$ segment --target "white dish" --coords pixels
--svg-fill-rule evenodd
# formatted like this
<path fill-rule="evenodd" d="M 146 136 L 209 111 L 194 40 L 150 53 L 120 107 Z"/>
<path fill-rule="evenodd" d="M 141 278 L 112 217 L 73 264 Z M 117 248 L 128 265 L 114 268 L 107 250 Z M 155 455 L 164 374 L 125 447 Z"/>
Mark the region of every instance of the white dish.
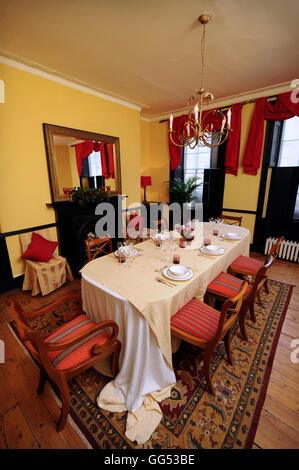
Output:
<path fill-rule="evenodd" d="M 130 251 L 129 253 L 129 249 L 127 250 L 125 250 L 125 254 L 127 258 L 132 257 L 138 255 L 139 253 L 136 249 L 132 249 L 131 253 Z M 119 255 L 119 253 L 117 249 L 114 254 L 118 257 Z"/>
<path fill-rule="evenodd" d="M 219 248 L 218 252 L 208 252 L 210 251 L 206 250 L 206 247 L 203 247 L 199 250 L 205 254 L 213 256 L 216 256 L 224 254 L 224 249 L 220 248 Z"/>
<path fill-rule="evenodd" d="M 188 268 L 184 266 L 180 265 L 177 265 L 169 267 L 168 271 L 171 275 L 179 278 L 182 277 L 186 276 L 188 272 Z"/>
<path fill-rule="evenodd" d="M 188 280 L 192 278 L 194 274 L 193 271 L 187 268 L 187 272 L 185 276 L 181 276 L 179 279 L 177 276 L 173 276 L 169 271 L 169 268 L 165 268 L 163 271 L 163 275 L 167 278 L 176 281 L 184 281 Z"/>
<path fill-rule="evenodd" d="M 226 239 L 233 240 L 240 240 L 242 238 L 238 233 L 232 232 L 228 232 L 222 235 L 222 237 Z"/>
<path fill-rule="evenodd" d="M 212 245 L 208 245 L 204 248 L 208 251 L 207 252 L 212 254 L 214 253 L 218 253 L 220 248 L 219 246 L 215 245 L 214 245 L 210 244 Z"/>

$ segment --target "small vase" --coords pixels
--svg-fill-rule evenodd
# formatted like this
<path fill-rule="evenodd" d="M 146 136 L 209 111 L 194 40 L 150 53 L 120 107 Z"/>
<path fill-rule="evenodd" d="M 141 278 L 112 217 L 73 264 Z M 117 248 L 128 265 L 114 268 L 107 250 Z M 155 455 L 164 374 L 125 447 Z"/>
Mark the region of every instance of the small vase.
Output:
<path fill-rule="evenodd" d="M 180 238 L 179 246 L 182 248 L 186 248 L 187 244 L 187 240 L 183 237 Z"/>

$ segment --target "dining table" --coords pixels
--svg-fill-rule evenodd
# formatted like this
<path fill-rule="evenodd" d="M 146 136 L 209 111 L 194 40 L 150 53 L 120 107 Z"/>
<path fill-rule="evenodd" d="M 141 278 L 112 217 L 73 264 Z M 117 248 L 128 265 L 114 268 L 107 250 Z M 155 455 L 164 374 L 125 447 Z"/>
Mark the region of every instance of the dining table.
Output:
<path fill-rule="evenodd" d="M 249 255 L 250 239 L 250 231 L 243 227 L 222 224 L 218 236 L 214 236 L 209 232 L 211 243 L 218 246 L 221 254 L 208 254 L 203 247 L 204 238 L 211 227 L 209 223 L 196 221 L 194 232 L 194 238 L 184 249 L 179 246 L 180 234 L 175 231 L 170 232 L 172 240 L 167 251 L 156 244 L 152 237 L 134 246 L 135 254 L 124 263 L 120 263 L 117 255 L 112 253 L 89 262 L 81 269 L 81 286 L 83 309 L 88 317 L 96 323 L 109 319 L 114 320 L 119 326 L 119 339 L 121 343 L 121 350 L 119 358 L 119 371 L 116 377 L 106 384 L 97 396 L 97 404 L 100 408 L 113 412 L 127 412 L 126 429 L 125 433 L 128 439 L 141 445 L 149 440 L 162 418 L 162 413 L 159 403 L 170 396 L 172 387 L 176 384 L 176 378 L 172 363 L 173 344 L 171 336 L 170 318 L 194 297 L 202 300 L 208 285 L 220 272 L 226 271 L 229 265 L 240 255 Z M 190 275 L 188 280 L 166 279 L 165 269 L 172 264 L 173 254 L 179 255 L 180 265 L 188 268 Z M 107 364 L 99 363 L 94 367 L 99 371 L 108 375 Z M 231 233 L 238 234 L 234 240 L 225 235 Z"/>

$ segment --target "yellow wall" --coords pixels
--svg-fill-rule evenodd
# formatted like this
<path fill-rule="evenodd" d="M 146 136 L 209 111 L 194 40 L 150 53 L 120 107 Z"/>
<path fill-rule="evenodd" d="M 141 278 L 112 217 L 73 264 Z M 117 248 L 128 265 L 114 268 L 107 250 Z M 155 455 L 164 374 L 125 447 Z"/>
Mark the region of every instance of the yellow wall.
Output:
<path fill-rule="evenodd" d="M 225 178 L 225 187 L 224 192 L 223 207 L 229 209 L 235 209 L 236 212 L 226 213 L 233 215 L 243 215 L 242 225 L 250 230 L 252 237 L 253 237 L 255 222 L 255 214 L 250 214 L 238 213 L 238 210 L 256 211 L 257 207 L 260 181 L 261 171 L 259 170 L 256 176 L 245 174 L 243 171 L 242 162 L 255 103 L 249 103 L 243 106 L 240 148 L 239 171 L 237 176 L 227 174 Z M 147 122 L 142 122 L 142 155 L 141 166 L 143 174 L 147 174 L 152 176 L 153 186 L 147 190 L 147 200 L 168 201 L 167 185 L 162 185 L 164 181 L 169 180 L 169 161 L 168 138 L 168 122 L 159 123 L 159 121 Z"/>
<path fill-rule="evenodd" d="M 121 172 L 122 176 L 122 193 L 128 195 L 128 203 L 140 201 L 141 130 L 139 111 L 71 88 L 0 63 L 0 77 L 5 83 L 5 103 L 0 105 L 0 220 L 2 233 L 55 222 L 54 209 L 45 206 L 51 201 L 42 123 L 47 123 L 120 137 Z M 13 272 L 16 276 L 24 271 L 24 265 L 20 258 L 20 245 L 17 237 L 7 237 L 7 243 Z"/>
<path fill-rule="evenodd" d="M 152 180 L 152 186 L 147 188 L 146 193 L 147 201 L 169 202 L 168 186 L 165 182 L 169 181 L 169 167 L 170 163 L 169 159 L 168 140 L 168 127 L 167 123 L 159 123 L 158 121 L 148 122 L 142 120 L 141 125 L 142 145 L 141 174 L 147 176 L 151 176 Z M 143 199 L 143 190 L 142 192 L 142 201 Z"/>

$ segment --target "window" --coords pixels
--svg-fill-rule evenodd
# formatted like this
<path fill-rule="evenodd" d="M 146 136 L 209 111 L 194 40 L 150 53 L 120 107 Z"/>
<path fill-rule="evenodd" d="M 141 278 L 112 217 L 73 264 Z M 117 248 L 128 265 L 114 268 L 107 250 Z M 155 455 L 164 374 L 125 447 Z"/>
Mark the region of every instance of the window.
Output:
<path fill-rule="evenodd" d="M 88 157 L 89 175 L 90 177 L 94 177 L 94 188 L 98 188 L 97 181 L 97 176 L 101 176 L 102 174 L 101 157 L 100 152 L 97 152 L 93 151 Z"/>
<path fill-rule="evenodd" d="M 194 194 L 196 198 L 196 202 L 202 203 L 203 187 L 204 173 L 204 169 L 208 169 L 211 168 L 211 160 L 212 152 L 210 147 L 204 147 L 196 146 L 193 150 L 188 147 L 184 148 L 184 181 L 192 177 L 197 177 L 199 182 L 203 183 L 196 189 Z"/>
<path fill-rule="evenodd" d="M 284 121 L 281 139 L 280 148 L 277 166 L 282 167 L 294 167 L 299 166 L 299 116 L 294 117 Z"/>
<path fill-rule="evenodd" d="M 294 221 L 295 220 L 299 220 L 299 186 L 298 184 L 297 193 L 295 205 L 293 216 Z"/>

